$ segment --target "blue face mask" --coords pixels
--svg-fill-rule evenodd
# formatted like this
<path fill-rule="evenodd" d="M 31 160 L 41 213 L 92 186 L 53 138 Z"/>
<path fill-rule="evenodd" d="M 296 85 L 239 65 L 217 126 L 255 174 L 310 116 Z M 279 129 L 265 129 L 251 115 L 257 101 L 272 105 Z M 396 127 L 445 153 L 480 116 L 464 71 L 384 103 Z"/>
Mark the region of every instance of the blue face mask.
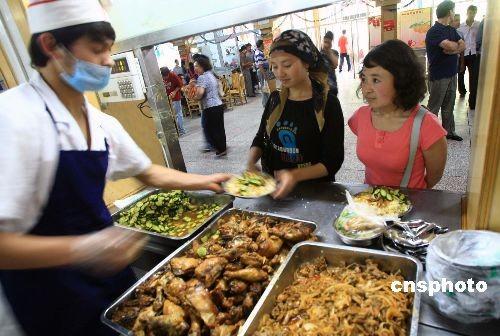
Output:
<path fill-rule="evenodd" d="M 59 76 L 70 86 L 77 91 L 81 92 L 90 91 L 98 91 L 104 88 L 109 82 L 111 72 L 111 68 L 107 66 L 103 66 L 78 59 L 73 57 L 75 60 L 73 73 L 71 74 L 64 71 Z"/>

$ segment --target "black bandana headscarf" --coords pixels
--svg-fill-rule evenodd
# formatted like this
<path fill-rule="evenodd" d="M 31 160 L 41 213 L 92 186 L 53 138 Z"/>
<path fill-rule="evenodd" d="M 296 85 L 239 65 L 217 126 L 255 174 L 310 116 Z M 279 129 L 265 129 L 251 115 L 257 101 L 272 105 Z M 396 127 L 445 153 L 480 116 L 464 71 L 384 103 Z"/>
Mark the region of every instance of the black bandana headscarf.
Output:
<path fill-rule="evenodd" d="M 309 65 L 309 70 L 323 72 L 327 73 L 328 70 L 323 57 L 318 49 L 314 44 L 309 36 L 303 32 L 298 30 L 287 30 L 280 34 L 273 42 L 270 49 L 270 54 L 277 50 L 281 50 L 287 53 L 289 53 L 299 58 Z"/>

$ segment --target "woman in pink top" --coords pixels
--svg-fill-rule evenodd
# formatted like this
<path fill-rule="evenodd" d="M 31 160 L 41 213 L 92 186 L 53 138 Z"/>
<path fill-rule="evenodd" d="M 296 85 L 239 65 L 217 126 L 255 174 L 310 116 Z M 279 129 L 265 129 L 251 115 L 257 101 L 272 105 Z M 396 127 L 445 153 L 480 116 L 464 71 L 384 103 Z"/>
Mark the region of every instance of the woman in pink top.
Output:
<path fill-rule="evenodd" d="M 350 119 L 348 123 L 353 133 L 357 135 L 357 156 L 365 166 L 365 183 L 373 185 L 400 186 L 409 158 L 411 133 L 414 119 L 420 107 L 419 102 L 424 98 L 426 90 L 424 72 L 412 49 L 401 40 L 389 40 L 371 50 L 364 59 L 361 74 L 361 89 L 364 99 L 369 104 L 358 109 Z M 431 188 L 438 183 L 442 176 L 446 164 L 447 152 L 446 132 L 435 115 L 427 111 L 424 116 L 420 129 L 420 134 L 414 163 L 408 186 L 410 188 Z"/>

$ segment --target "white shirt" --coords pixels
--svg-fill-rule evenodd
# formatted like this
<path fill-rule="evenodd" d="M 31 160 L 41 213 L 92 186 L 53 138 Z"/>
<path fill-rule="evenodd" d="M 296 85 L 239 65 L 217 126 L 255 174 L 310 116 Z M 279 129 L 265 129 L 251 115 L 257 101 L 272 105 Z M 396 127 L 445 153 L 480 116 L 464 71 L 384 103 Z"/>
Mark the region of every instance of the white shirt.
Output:
<path fill-rule="evenodd" d="M 15 232 L 27 232 L 35 225 L 50 194 L 58 163 L 59 150 L 88 150 L 87 142 L 76 121 L 38 73 L 29 84 L 24 84 L 0 94 L 0 231 Z M 96 109 L 89 103 L 85 102 L 87 108 L 92 151 L 105 151 L 105 138 L 109 146 L 109 159 L 107 178 L 112 180 L 135 176 L 147 169 L 151 164 L 150 160 L 136 144 L 116 119 Z M 58 134 L 50 117 L 45 108 L 46 103 L 56 122 Z"/>
<path fill-rule="evenodd" d="M 472 25 L 473 26 L 468 26 L 466 22 L 462 23 L 458 29 L 457 30 L 461 36 L 463 36 L 466 47 L 464 51 L 464 56 L 473 55 L 477 54 L 476 53 L 476 38 L 478 31 L 480 23 L 481 22 L 475 21 L 474 21 Z"/>

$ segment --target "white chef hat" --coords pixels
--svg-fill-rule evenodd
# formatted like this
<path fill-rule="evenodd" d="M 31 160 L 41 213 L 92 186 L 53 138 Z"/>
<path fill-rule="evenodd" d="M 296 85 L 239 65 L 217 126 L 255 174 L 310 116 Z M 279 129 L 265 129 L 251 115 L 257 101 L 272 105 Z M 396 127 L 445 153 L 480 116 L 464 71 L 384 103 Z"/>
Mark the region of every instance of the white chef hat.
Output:
<path fill-rule="evenodd" d="M 82 24 L 102 21 L 109 22 L 109 17 L 100 4 L 98 0 L 31 0 L 27 10 L 27 15 L 31 34 L 39 33 L 61 28 Z"/>

